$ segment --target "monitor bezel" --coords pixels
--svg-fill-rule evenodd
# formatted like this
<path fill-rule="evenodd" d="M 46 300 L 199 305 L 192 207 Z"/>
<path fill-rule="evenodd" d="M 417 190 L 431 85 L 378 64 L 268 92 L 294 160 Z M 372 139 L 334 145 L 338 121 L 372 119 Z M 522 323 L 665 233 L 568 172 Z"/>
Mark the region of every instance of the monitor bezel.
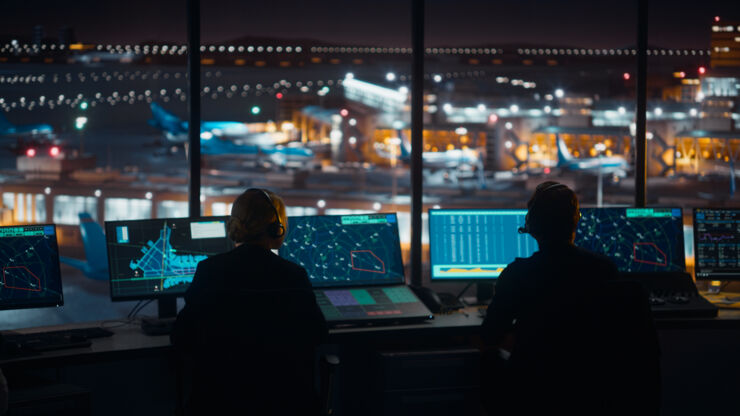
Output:
<path fill-rule="evenodd" d="M 599 210 L 604 209 L 625 209 L 623 210 L 632 209 L 677 209 L 680 211 L 681 225 L 681 251 L 683 258 L 683 272 L 687 271 L 686 262 L 685 240 L 686 238 L 684 231 L 684 212 L 682 207 L 678 206 L 648 206 L 644 207 L 626 206 L 608 206 L 604 207 L 588 206 L 579 206 L 579 213 L 583 208 Z M 674 273 L 677 271 L 656 271 L 648 273 Z M 635 273 L 639 274 L 644 272 L 625 272 L 619 271 L 619 273 L 627 275 Z M 608 255 L 604 254 L 605 256 L 609 257 Z"/>
<path fill-rule="evenodd" d="M 365 215 L 393 215 L 396 219 L 395 224 L 398 237 L 398 247 L 397 254 L 399 263 L 402 267 L 401 279 L 397 281 L 386 281 L 375 283 L 369 282 L 354 283 L 338 286 L 315 286 L 312 284 L 312 289 L 330 289 L 335 288 L 339 289 L 369 286 L 386 286 L 403 284 L 407 284 L 407 279 L 401 246 L 400 233 L 398 222 L 398 217 L 397 212 L 370 212 L 366 213 L 352 214 L 310 215 L 300 215 L 287 217 L 288 221 L 286 236 L 290 233 L 291 219 L 298 218 L 331 217 L 362 216 Z M 291 261 L 280 255 L 280 249 L 278 249 L 278 254 L 283 260 Z"/>
<path fill-rule="evenodd" d="M 427 220 L 429 239 L 429 281 L 433 283 L 436 282 L 450 282 L 473 283 L 495 283 L 501 275 L 494 277 L 460 278 L 453 278 L 433 277 L 433 252 L 432 248 L 434 239 L 433 234 L 431 231 L 431 222 L 432 212 L 439 211 L 521 211 L 528 212 L 527 208 L 429 208 Z"/>
<path fill-rule="evenodd" d="M 710 281 L 740 281 L 740 272 L 734 277 L 728 278 L 724 276 L 722 278 L 698 276 L 698 263 L 697 259 L 698 247 L 698 234 L 696 228 L 697 224 L 696 219 L 697 210 L 715 210 L 736 211 L 740 212 L 740 207 L 694 207 L 692 210 L 692 231 L 693 235 L 694 263 L 693 271 L 695 280 Z"/>
<path fill-rule="evenodd" d="M 26 303 L 22 303 L 13 305 L 4 305 L 0 301 L 0 310 L 14 310 L 53 307 L 60 307 L 64 305 L 64 295 L 62 277 L 59 248 L 59 244 L 56 224 L 50 223 L 45 223 L 41 224 L 28 224 L 16 225 L 0 226 L 0 228 L 22 227 L 39 226 L 43 227 L 50 226 L 54 227 L 54 236 L 57 250 L 52 260 L 57 265 L 57 269 L 59 272 L 59 277 L 60 295 L 58 300 L 42 303 L 34 303 L 30 304 Z"/>
<path fill-rule="evenodd" d="M 112 281 L 112 272 L 111 261 L 112 263 L 111 249 L 108 238 L 109 232 L 109 227 L 115 227 L 116 225 L 127 224 L 134 222 L 163 221 L 168 220 L 185 220 L 194 222 L 204 220 L 224 220 L 225 226 L 230 216 L 211 216 L 189 217 L 178 217 L 156 218 L 129 220 L 125 220 L 105 221 L 106 250 L 108 263 L 109 290 L 111 301 L 117 302 L 122 301 L 140 300 L 161 299 L 174 299 L 185 296 L 187 289 L 181 293 L 165 292 L 136 295 L 126 295 L 118 296 L 114 295 L 114 291 Z M 234 249 L 234 244 L 231 240 L 231 249 Z M 228 229 L 226 238 L 228 239 Z"/>

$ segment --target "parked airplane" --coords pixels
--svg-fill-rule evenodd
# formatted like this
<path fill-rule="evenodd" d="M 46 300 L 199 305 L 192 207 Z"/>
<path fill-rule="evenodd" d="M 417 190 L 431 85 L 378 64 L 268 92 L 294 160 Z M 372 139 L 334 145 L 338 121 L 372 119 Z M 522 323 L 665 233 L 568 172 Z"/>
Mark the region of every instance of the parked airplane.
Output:
<path fill-rule="evenodd" d="M 87 278 L 94 280 L 109 280 L 107 252 L 104 234 L 101 226 L 91 218 L 89 213 L 79 213 L 80 225 L 80 229 L 86 260 L 79 259 L 62 256 L 60 258 L 61 262 L 81 270 Z"/>
<path fill-rule="evenodd" d="M 244 123 L 229 121 L 205 121 L 201 123 L 200 141 L 202 154 L 211 156 L 228 155 L 238 155 L 251 159 L 268 162 L 281 167 L 294 167 L 314 159 L 314 152 L 310 149 L 295 144 L 289 143 L 285 146 L 281 144 L 286 142 L 285 134 L 281 132 L 249 132 L 248 126 Z M 154 118 L 148 124 L 163 130 L 168 140 L 184 144 L 187 140 L 188 123 L 168 112 L 156 103 L 152 103 L 150 107 Z"/>
<path fill-rule="evenodd" d="M 603 174 L 610 174 L 625 178 L 630 167 L 626 159 L 621 156 L 608 156 L 581 158 L 575 158 L 570 152 L 562 139 L 558 136 L 557 141 L 557 153 L 558 159 L 556 167 L 567 170 L 574 171 L 582 171 L 592 173 L 598 173 L 600 169 Z"/>
<path fill-rule="evenodd" d="M 167 139 L 172 142 L 183 143 L 188 140 L 188 122 L 182 120 L 173 114 L 164 110 L 158 103 L 151 103 L 150 107 L 153 117 L 147 122 L 154 127 L 163 130 Z M 249 131 L 248 126 L 244 123 L 233 121 L 202 121 L 200 133 L 201 138 L 207 138 L 242 139 L 247 138 Z"/>
<path fill-rule="evenodd" d="M 430 170 L 453 169 L 471 170 L 474 168 L 480 168 L 480 157 L 478 151 L 471 149 L 454 149 L 450 150 L 433 152 L 422 152 L 423 167 Z M 411 154 L 411 145 L 399 131 L 400 141 L 400 155 L 397 156 L 399 160 L 406 163 L 410 160 Z M 376 152 L 382 157 L 388 159 L 394 158 L 390 151 L 385 150 L 380 146 L 376 146 Z"/>
<path fill-rule="evenodd" d="M 47 136 L 53 133 L 53 128 L 48 124 L 35 124 L 15 125 L 9 122 L 3 113 L 0 111 L 0 136 L 12 136 L 16 137 L 25 136 L 33 136 L 42 135 Z"/>

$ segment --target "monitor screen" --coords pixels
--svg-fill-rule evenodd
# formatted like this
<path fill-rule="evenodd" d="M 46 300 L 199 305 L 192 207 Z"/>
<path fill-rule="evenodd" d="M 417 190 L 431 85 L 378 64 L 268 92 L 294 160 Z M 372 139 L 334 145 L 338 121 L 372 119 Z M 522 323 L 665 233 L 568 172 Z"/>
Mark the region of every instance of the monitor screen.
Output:
<path fill-rule="evenodd" d="M 498 277 L 506 266 L 518 257 L 530 257 L 538 248 L 537 242 L 528 234 L 520 234 L 517 229 L 525 224 L 526 209 L 441 209 L 429 211 L 430 257 L 431 280 L 459 280 L 494 279 Z"/>
<path fill-rule="evenodd" d="M 2 280 L 0 284 L 0 309 L 15 309 L 63 305 L 63 299 L 58 248 L 55 225 L 28 225 L 26 226 L 10 226 L 0 227 L 0 265 L 2 265 Z"/>
<path fill-rule="evenodd" d="M 668 272 L 685 271 L 685 263 L 682 212 L 680 208 L 581 208 L 581 218 L 577 227 L 575 245 L 608 256 L 614 261 L 620 272 Z"/>
<path fill-rule="evenodd" d="M 313 287 L 339 287 L 380 284 L 396 284 L 405 282 L 397 219 L 395 213 L 389 214 L 374 214 L 319 216 L 298 216 L 289 218 L 287 235 L 279 251 L 280 256 L 305 268 Z"/>
<path fill-rule="evenodd" d="M 168 218 L 145 220 L 113 221 L 105 223 L 108 254 L 111 295 L 112 300 L 145 299 L 173 295 L 182 295 L 190 285 L 198 263 L 209 256 L 228 251 L 234 247 L 232 241 L 227 237 L 226 226 L 227 216 L 217 217 L 189 218 Z"/>
<path fill-rule="evenodd" d="M 695 255 L 695 274 L 697 279 L 714 280 L 740 280 L 740 208 L 694 208 L 693 215 L 694 251 Z"/>
<path fill-rule="evenodd" d="M 367 321 L 382 320 L 429 319 L 432 314 L 406 285 L 396 285 L 387 287 L 343 288 L 334 288 L 314 289 L 317 303 L 326 319 L 330 324 L 349 322 L 358 320 Z"/>

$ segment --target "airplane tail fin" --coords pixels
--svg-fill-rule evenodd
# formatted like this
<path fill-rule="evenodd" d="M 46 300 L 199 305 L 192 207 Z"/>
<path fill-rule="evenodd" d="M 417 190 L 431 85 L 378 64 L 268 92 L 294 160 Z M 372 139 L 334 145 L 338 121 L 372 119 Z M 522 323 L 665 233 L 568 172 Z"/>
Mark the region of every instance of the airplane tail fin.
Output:
<path fill-rule="evenodd" d="M 79 213 L 80 225 L 80 230 L 86 257 L 90 270 L 107 270 L 108 264 L 105 236 L 101 226 L 93 220 L 89 213 L 83 212 Z"/>
<path fill-rule="evenodd" d="M 400 156 L 401 160 L 406 160 L 410 159 L 411 147 L 409 140 L 406 138 L 401 129 L 397 129 L 397 134 L 401 141 L 400 146 Z"/>
<path fill-rule="evenodd" d="M 557 135 L 556 141 L 557 139 L 557 148 L 558 166 L 561 166 L 571 161 L 573 157 L 567 148 L 563 140 Z"/>
<path fill-rule="evenodd" d="M 167 111 L 155 102 L 151 102 L 150 107 L 152 113 L 153 119 L 149 120 L 149 124 L 155 127 L 166 130 L 171 133 L 176 134 L 182 132 L 185 123 L 173 114 Z M 187 131 L 187 127 L 183 130 Z"/>
<path fill-rule="evenodd" d="M 13 126 L 7 119 L 5 115 L 4 115 L 2 111 L 0 111 L 0 131 L 6 131 L 10 130 Z"/>

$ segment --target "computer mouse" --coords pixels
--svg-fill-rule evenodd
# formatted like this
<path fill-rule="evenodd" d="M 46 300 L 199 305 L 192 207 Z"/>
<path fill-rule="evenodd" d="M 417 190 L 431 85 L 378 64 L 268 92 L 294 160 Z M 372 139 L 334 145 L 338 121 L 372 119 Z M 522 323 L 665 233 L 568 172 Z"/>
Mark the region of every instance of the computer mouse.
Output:
<path fill-rule="evenodd" d="M 442 308 L 442 302 L 440 298 L 436 292 L 431 289 L 427 287 L 421 286 L 409 286 L 412 290 L 425 306 L 433 313 L 439 313 Z"/>

